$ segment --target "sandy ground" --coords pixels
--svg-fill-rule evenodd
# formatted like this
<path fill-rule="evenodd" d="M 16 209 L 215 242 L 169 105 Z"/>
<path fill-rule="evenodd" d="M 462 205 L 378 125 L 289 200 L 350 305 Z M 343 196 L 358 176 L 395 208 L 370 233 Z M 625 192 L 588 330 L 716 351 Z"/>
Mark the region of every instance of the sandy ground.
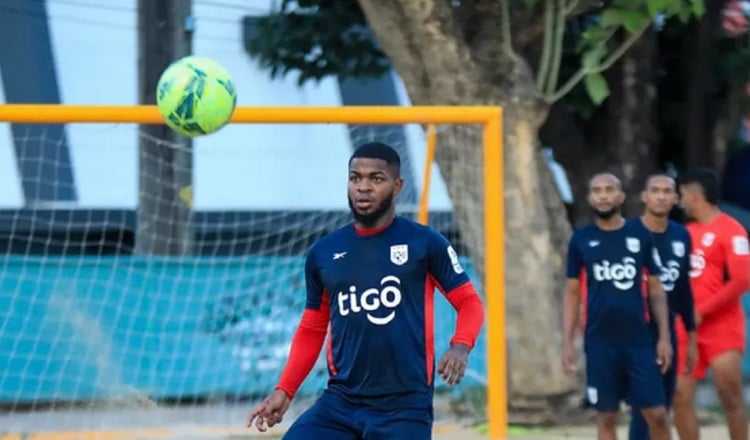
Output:
<path fill-rule="evenodd" d="M 281 438 L 282 431 L 277 431 L 261 434 L 237 427 L 215 427 L 191 428 L 187 427 L 179 428 L 166 428 L 143 430 L 96 431 L 68 431 L 25 433 L 0 434 L 0 440 L 161 440 L 165 439 L 224 440 L 269 440 Z M 595 440 L 596 436 L 593 428 L 558 428 L 554 430 L 513 434 L 507 439 L 542 440 Z M 434 440 L 477 440 L 489 438 L 473 429 L 442 425 L 436 427 Z M 727 436 L 725 428 L 721 426 L 702 427 L 701 438 L 705 440 L 726 440 Z M 624 428 L 620 432 L 620 439 L 627 439 L 627 434 Z"/>
<path fill-rule="evenodd" d="M 178 406 L 161 406 L 147 400 L 107 403 L 85 409 L 74 408 L 27 411 L 0 411 L 0 440 L 170 440 L 174 439 L 227 440 L 257 439 L 268 440 L 281 438 L 286 427 L 313 402 L 301 399 L 293 402 L 282 427 L 264 435 L 244 426 L 248 414 L 259 402 L 222 403 Z M 437 420 L 433 439 L 438 440 L 472 440 L 489 438 L 474 428 L 463 427 L 461 422 L 451 418 L 452 413 L 444 400 L 436 399 L 435 406 Z M 576 440 L 594 440 L 597 436 L 592 426 L 539 430 L 512 431 L 508 439 L 545 440 L 571 439 Z M 707 416 L 702 419 L 708 424 L 702 428 L 702 440 L 724 440 L 728 438 L 725 426 L 716 424 L 723 422 L 719 416 Z M 627 432 L 624 426 L 621 431 L 620 439 L 627 439 Z M 750 402 L 750 389 L 746 396 Z"/>
<path fill-rule="evenodd" d="M 281 438 L 284 426 L 263 435 L 244 427 L 245 418 L 251 406 L 247 404 L 232 405 L 207 405 L 174 408 L 150 407 L 87 410 L 75 409 L 47 411 L 0 413 L 0 440 L 171 440 L 175 439 L 216 440 L 238 440 L 249 439 L 268 440 Z M 543 431 L 539 430 L 511 434 L 510 439 L 543 440 L 571 439 L 576 440 L 594 440 L 596 436 L 593 427 L 569 427 Z M 447 421 L 438 419 L 435 428 L 434 440 L 475 440 L 488 438 L 475 429 L 463 427 Z M 706 440 L 727 440 L 726 428 L 720 425 L 703 427 L 701 439 Z M 295 418 L 293 414 L 303 409 L 302 405 L 293 405 L 285 425 Z M 624 426 L 620 439 L 627 439 Z"/>

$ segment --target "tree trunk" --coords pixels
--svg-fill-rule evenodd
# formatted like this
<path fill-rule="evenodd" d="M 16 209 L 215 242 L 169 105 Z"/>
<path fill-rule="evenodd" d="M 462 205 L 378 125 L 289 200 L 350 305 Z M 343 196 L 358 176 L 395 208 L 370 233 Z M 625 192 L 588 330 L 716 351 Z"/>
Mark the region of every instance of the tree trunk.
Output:
<path fill-rule="evenodd" d="M 718 160 L 714 146 L 712 129 L 719 109 L 712 95 L 713 91 L 712 71 L 717 63 L 716 56 L 716 30 L 721 28 L 721 12 L 723 2 L 706 2 L 706 14 L 691 26 L 691 31 L 686 40 L 684 59 L 688 61 L 686 68 L 688 77 L 686 93 L 687 100 L 686 119 L 686 131 L 685 166 L 700 166 L 718 167 Z"/>
<path fill-rule="evenodd" d="M 533 415 L 521 421 L 553 422 L 570 402 L 560 397 L 579 394 L 580 384 L 564 375 L 560 366 L 561 352 L 561 304 L 563 281 L 563 259 L 569 231 L 563 206 L 555 190 L 548 169 L 542 165 L 537 146 L 537 132 L 547 109 L 540 105 L 533 80 L 526 65 L 500 50 L 498 23 L 485 15 L 475 34 L 474 44 L 467 43 L 449 2 L 438 0 L 359 0 L 362 8 L 381 45 L 403 80 L 414 104 L 504 105 L 504 120 L 506 273 L 507 329 L 510 405 L 512 415 Z M 453 126 L 440 133 L 436 159 L 449 191 L 458 228 L 481 277 L 484 273 L 482 186 L 482 151 L 478 131 L 472 127 Z M 493 3 L 487 14 L 497 13 L 498 7 Z"/>

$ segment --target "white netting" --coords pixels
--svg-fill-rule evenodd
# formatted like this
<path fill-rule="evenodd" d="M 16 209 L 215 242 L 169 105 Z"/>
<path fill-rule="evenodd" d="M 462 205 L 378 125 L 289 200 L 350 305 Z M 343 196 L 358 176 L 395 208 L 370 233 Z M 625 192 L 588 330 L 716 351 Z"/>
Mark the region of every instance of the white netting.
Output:
<path fill-rule="evenodd" d="M 182 159 L 171 159 L 181 148 L 150 140 L 150 172 L 142 173 L 144 201 L 159 203 L 164 211 L 149 220 L 161 224 L 137 226 L 138 182 L 138 127 L 129 125 L 71 124 L 65 127 L 15 126 L 12 138 L 26 195 L 45 187 L 48 194 L 73 194 L 69 203 L 34 203 L 0 211 L 0 384 L 0 403 L 8 412 L 0 417 L 0 431 L 113 429 L 181 423 L 241 426 L 252 402 L 271 391 L 278 378 L 305 300 L 303 269 L 305 252 L 314 240 L 349 221 L 346 194 L 347 160 L 353 146 L 372 139 L 391 143 L 401 152 L 407 186 L 398 203 L 399 212 L 415 216 L 422 187 L 426 139 L 421 126 L 269 125 L 228 126 L 218 134 L 195 140 L 192 172 Z M 454 242 L 471 277 L 482 288 L 451 215 L 451 205 L 438 170 L 433 168 L 430 223 Z M 138 235 L 156 231 L 155 242 L 186 239 L 192 241 L 189 255 L 173 256 L 136 255 Z M 436 353 L 442 354 L 454 329 L 455 313 L 436 291 Z M 484 336 L 472 356 L 462 395 L 482 392 L 485 379 Z M 440 144 L 455 143 L 467 152 L 481 148 L 476 135 L 459 137 L 461 132 L 446 126 L 438 128 Z M 326 386 L 323 356 L 301 390 L 300 404 Z M 193 186 L 164 189 L 164 184 L 179 175 L 193 175 Z M 453 171 L 474 167 L 468 174 L 481 174 L 478 164 L 462 163 L 462 155 L 453 158 Z M 188 217 L 181 217 L 170 207 L 193 205 Z M 467 196 L 481 201 L 478 188 Z M 70 160 L 60 153 L 69 150 Z M 73 179 L 60 178 L 67 172 Z"/>

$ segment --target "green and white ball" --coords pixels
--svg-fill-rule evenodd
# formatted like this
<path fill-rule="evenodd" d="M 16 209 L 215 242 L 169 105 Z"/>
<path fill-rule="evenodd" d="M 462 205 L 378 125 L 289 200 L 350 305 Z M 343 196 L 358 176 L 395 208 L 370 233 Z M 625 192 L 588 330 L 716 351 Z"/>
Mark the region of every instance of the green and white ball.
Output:
<path fill-rule="evenodd" d="M 233 79 L 224 67 L 212 59 L 198 56 L 186 56 L 172 63 L 162 74 L 157 85 L 157 105 L 167 125 L 176 131 L 186 136 L 193 137 L 213 133 L 228 123 L 236 108 L 236 91 Z"/>

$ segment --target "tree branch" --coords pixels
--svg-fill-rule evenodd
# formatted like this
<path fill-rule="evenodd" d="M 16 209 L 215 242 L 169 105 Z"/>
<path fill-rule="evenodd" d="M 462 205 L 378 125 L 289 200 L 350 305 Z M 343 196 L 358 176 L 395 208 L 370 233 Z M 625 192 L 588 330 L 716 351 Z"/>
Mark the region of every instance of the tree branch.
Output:
<path fill-rule="evenodd" d="M 565 7 L 564 14 L 567 17 L 573 14 L 576 10 L 580 3 L 580 0 L 571 0 L 571 2 Z"/>
<path fill-rule="evenodd" d="M 545 0 L 544 9 L 544 39 L 538 74 L 536 81 L 538 90 L 544 94 L 548 80 L 550 64 L 551 62 L 551 53 L 553 44 L 554 26 L 554 0 Z"/>
<path fill-rule="evenodd" d="M 514 50 L 512 42 L 512 32 L 511 25 L 509 1 L 501 1 L 501 21 L 502 29 L 503 49 L 507 56 L 515 62 L 520 62 L 520 57 Z"/>
<path fill-rule="evenodd" d="M 557 0 L 557 7 L 555 25 L 554 46 L 552 56 L 552 66 L 550 70 L 547 86 L 543 93 L 550 94 L 554 92 L 558 85 L 560 67 L 561 65 L 562 51 L 566 18 L 566 13 L 565 0 Z"/>
<path fill-rule="evenodd" d="M 645 32 L 652 23 L 648 22 L 634 33 L 630 34 L 624 42 L 614 51 L 599 65 L 591 68 L 581 67 L 558 91 L 546 96 L 546 102 L 552 104 L 556 102 L 572 90 L 587 74 L 596 73 L 600 73 L 608 69 L 624 55 L 627 51 Z"/>

